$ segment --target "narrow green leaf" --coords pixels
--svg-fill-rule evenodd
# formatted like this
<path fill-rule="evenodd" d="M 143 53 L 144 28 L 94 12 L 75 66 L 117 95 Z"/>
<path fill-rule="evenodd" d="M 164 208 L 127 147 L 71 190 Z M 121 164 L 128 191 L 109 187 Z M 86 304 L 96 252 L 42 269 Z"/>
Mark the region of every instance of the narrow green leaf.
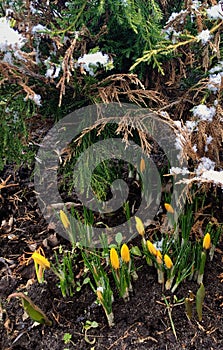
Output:
<path fill-rule="evenodd" d="M 201 256 L 201 258 L 199 270 L 199 274 L 204 274 L 205 265 L 206 261 L 206 252 L 202 251 Z"/>
<path fill-rule="evenodd" d="M 199 321 L 203 320 L 202 319 L 202 313 L 203 305 L 205 294 L 205 288 L 202 282 L 196 294 L 196 308 L 198 316 Z"/>

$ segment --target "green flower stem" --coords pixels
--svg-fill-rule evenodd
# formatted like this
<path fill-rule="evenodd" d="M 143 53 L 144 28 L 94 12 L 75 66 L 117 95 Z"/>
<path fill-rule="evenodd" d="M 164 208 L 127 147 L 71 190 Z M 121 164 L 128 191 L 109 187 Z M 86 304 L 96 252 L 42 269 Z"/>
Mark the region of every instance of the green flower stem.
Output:
<path fill-rule="evenodd" d="M 204 270 L 205 270 L 206 258 L 206 251 L 202 251 L 201 254 L 201 258 L 199 270 L 197 279 L 197 283 L 200 284 L 203 282 Z"/>

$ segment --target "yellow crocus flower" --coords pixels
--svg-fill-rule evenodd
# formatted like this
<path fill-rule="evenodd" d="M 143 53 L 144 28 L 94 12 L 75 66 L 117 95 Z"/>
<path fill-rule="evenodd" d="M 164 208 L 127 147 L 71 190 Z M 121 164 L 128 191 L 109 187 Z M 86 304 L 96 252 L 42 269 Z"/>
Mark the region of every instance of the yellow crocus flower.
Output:
<path fill-rule="evenodd" d="M 125 243 L 122 245 L 121 252 L 121 256 L 122 260 L 126 263 L 129 263 L 130 259 L 130 252 L 128 247 Z"/>
<path fill-rule="evenodd" d="M 162 255 L 160 251 L 158 249 L 156 252 L 156 259 L 158 264 L 162 264 Z"/>
<path fill-rule="evenodd" d="M 38 266 L 42 266 L 40 267 L 44 269 L 46 268 L 50 268 L 50 263 L 44 256 L 40 254 L 36 251 L 32 254 L 31 258 L 34 260 L 34 263 L 40 265 Z"/>
<path fill-rule="evenodd" d="M 141 159 L 140 164 L 140 170 L 142 174 L 145 170 L 145 161 L 142 157 Z"/>
<path fill-rule="evenodd" d="M 155 256 L 157 255 L 157 251 L 152 242 L 148 240 L 147 240 L 146 244 L 147 242 L 147 247 L 150 253 L 151 254 Z"/>
<path fill-rule="evenodd" d="M 115 248 L 112 247 L 110 251 L 110 260 L 112 267 L 116 270 L 120 268 L 120 264 L 118 254 Z"/>
<path fill-rule="evenodd" d="M 168 203 L 164 203 L 164 206 L 168 213 L 169 213 L 173 214 L 174 212 L 174 210 L 172 206 Z"/>
<path fill-rule="evenodd" d="M 60 210 L 60 219 L 65 229 L 68 229 L 70 226 L 70 222 L 67 216 L 63 210 Z"/>
<path fill-rule="evenodd" d="M 144 236 L 145 232 L 144 226 L 141 220 L 141 219 L 136 216 L 135 215 L 136 227 L 136 228 L 138 232 L 141 236 Z"/>
<path fill-rule="evenodd" d="M 203 239 L 203 248 L 207 250 L 208 249 L 210 248 L 211 244 L 211 238 L 209 233 L 206 233 Z"/>
<path fill-rule="evenodd" d="M 173 263 L 170 257 L 166 254 L 164 256 L 164 262 L 167 268 L 170 269 L 173 267 Z"/>

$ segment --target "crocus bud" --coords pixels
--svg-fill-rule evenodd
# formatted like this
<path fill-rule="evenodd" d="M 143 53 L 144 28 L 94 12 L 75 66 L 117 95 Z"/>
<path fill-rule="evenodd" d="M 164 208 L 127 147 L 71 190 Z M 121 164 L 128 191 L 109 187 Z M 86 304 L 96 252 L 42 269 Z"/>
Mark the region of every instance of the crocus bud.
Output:
<path fill-rule="evenodd" d="M 144 236 L 145 232 L 144 226 L 140 218 L 139 218 L 135 216 L 136 226 L 136 228 L 138 232 L 141 236 Z"/>
<path fill-rule="evenodd" d="M 172 268 L 173 264 L 173 263 L 170 257 L 166 254 L 164 256 L 164 262 L 167 268 L 170 269 Z"/>
<path fill-rule="evenodd" d="M 164 203 L 164 206 L 168 213 L 169 213 L 173 214 L 174 212 L 174 211 L 173 207 L 169 204 L 168 203 Z"/>
<path fill-rule="evenodd" d="M 115 248 L 112 247 L 110 251 L 110 260 L 112 267 L 116 270 L 120 268 L 120 264 L 118 254 Z"/>
<path fill-rule="evenodd" d="M 141 159 L 140 164 L 140 170 L 142 174 L 145 170 L 145 161 L 142 157 Z"/>
<path fill-rule="evenodd" d="M 128 246 L 125 244 L 123 244 L 121 250 L 121 256 L 122 260 L 126 263 L 129 263 L 130 259 L 130 254 Z"/>
<path fill-rule="evenodd" d="M 158 249 L 156 252 L 156 259 L 158 264 L 162 264 L 162 255 L 160 251 Z"/>
<path fill-rule="evenodd" d="M 209 233 L 206 233 L 203 239 L 203 248 L 207 250 L 208 249 L 210 248 L 211 244 L 211 238 Z"/>
<path fill-rule="evenodd" d="M 151 241 L 147 240 L 146 244 L 147 242 L 147 247 L 150 253 L 151 254 L 155 256 L 157 255 L 157 251 L 155 247 L 154 246 Z"/>
<path fill-rule="evenodd" d="M 68 229 L 70 226 L 70 222 L 67 216 L 63 210 L 60 210 L 60 218 L 63 225 L 65 229 Z"/>

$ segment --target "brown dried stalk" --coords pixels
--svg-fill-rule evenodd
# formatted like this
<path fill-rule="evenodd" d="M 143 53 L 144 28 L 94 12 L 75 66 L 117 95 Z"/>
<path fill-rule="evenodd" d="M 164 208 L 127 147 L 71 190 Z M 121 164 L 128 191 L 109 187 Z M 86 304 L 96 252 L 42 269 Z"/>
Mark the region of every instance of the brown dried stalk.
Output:
<path fill-rule="evenodd" d="M 95 84 L 91 86 L 92 92 L 97 90 L 95 97 L 97 100 L 98 98 L 104 103 L 119 102 L 124 100 L 142 106 L 142 105 L 147 106 L 148 102 L 151 101 L 157 104 L 164 106 L 166 103 L 160 93 L 154 90 L 146 90 L 141 82 L 138 78 L 136 74 L 116 74 L 110 76 Z"/>
<path fill-rule="evenodd" d="M 72 73 L 74 70 L 74 63 L 73 54 L 76 47 L 78 43 L 77 38 L 76 36 L 72 41 L 70 46 L 67 50 L 64 56 L 64 58 L 62 62 L 62 66 L 63 74 L 58 83 L 55 87 L 60 88 L 59 104 L 59 108 L 60 107 L 62 103 L 62 98 L 64 94 L 65 96 L 65 84 L 69 82 L 72 75 Z"/>

